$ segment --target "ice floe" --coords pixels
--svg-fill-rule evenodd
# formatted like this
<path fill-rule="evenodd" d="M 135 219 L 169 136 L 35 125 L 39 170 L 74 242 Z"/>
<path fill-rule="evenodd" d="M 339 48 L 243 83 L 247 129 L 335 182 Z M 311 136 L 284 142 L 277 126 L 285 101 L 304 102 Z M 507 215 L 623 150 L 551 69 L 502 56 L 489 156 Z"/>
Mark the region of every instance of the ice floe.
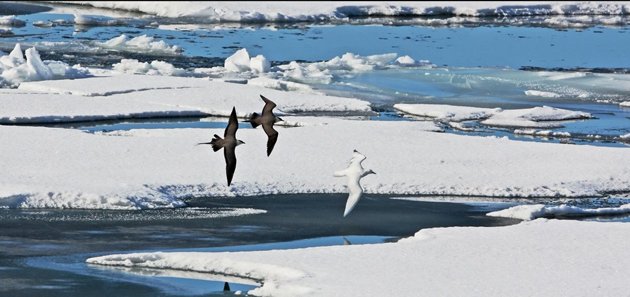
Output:
<path fill-rule="evenodd" d="M 280 136 L 275 149 L 279 153 L 268 157 L 258 148 L 266 146 L 266 138 L 253 129 L 239 129 L 239 138 L 246 141 L 239 153 L 239 164 L 231 187 L 225 187 L 225 170 L 212 170 L 225 167 L 222 156 L 193 144 L 209 140 L 212 134 L 222 134 L 224 129 L 130 130 L 122 137 L 103 134 L 90 134 L 75 130 L 32 127 L 0 126 L 0 143 L 11 144 L 1 146 L 2 168 L 10 168 L 0 175 L 0 205 L 15 207 L 113 208 L 121 209 L 175 207 L 184 205 L 183 199 L 197 195 L 218 196 L 257 195 L 277 193 L 337 193 L 345 191 L 343 183 L 331 176 L 337 166 L 346 162 L 347 153 L 357 148 L 370 156 L 371 167 L 379 173 L 378 178 L 364 183 L 365 193 L 517 197 L 538 196 L 596 196 L 605 191 L 629 191 L 630 172 L 626 165 L 630 157 L 628 149 L 519 142 L 501 138 L 477 138 L 430 132 L 440 130 L 430 122 L 383 122 L 282 116 L 287 122 L 301 123 L 294 128 L 279 127 Z M 251 86 L 189 78 L 121 75 L 78 80 L 33 82 L 24 84 L 25 89 L 11 90 L 2 95 L 0 114 L 4 121 L 72 120 L 73 116 L 89 115 L 95 118 L 108 115 L 146 116 L 162 107 L 169 111 L 227 115 L 234 105 L 241 117 L 260 109 L 259 93 L 275 100 L 281 112 L 295 112 L 310 106 L 315 109 L 344 108 L 344 104 L 354 102 L 321 95 L 275 91 Z M 36 96 L 29 89 L 54 90 L 60 95 L 43 94 Z M 69 94 L 78 91 L 83 94 L 113 94 L 105 97 L 85 97 Z M 275 174 L 270 176 L 257 170 L 262 163 Z M 146 91 L 125 92 L 143 85 Z M 382 143 L 398 143 L 396 147 L 383 147 Z M 161 89 L 170 85 L 181 87 Z M 370 105 L 356 100 L 366 108 Z"/>
<path fill-rule="evenodd" d="M 26 22 L 17 18 L 13 15 L 9 15 L 5 16 L 1 16 L 0 19 L 0 26 L 13 27 L 22 27 L 26 25 Z"/>
<path fill-rule="evenodd" d="M 264 296 L 513 296 L 616 296 L 630 290 L 627 277 L 630 272 L 630 259 L 626 257 L 630 227 L 627 223 L 606 223 L 539 219 L 505 227 L 458 227 L 425 229 L 395 243 L 322 247 L 288 250 L 207 253 L 195 252 L 168 252 L 121 254 L 90 258 L 85 261 L 90 264 L 144 268 L 170 269 L 231 275 L 256 280 L 261 286 L 249 291 L 249 295 Z"/>
<path fill-rule="evenodd" d="M 131 38 L 125 34 L 123 34 L 104 42 L 97 42 L 97 45 L 107 48 L 127 51 L 140 52 L 146 54 L 166 54 L 175 55 L 180 54 L 183 50 L 182 48 L 176 45 L 170 45 L 162 40 L 156 40 L 154 37 L 143 35 Z"/>
<path fill-rule="evenodd" d="M 583 119 L 588 119 L 592 117 L 589 113 L 555 108 L 547 106 L 529 108 L 525 109 L 510 109 L 493 108 L 495 109 L 460 106 L 425 104 L 395 104 L 394 108 L 404 113 L 417 116 L 434 118 L 440 121 L 449 122 L 458 122 L 470 120 L 480 120 L 480 123 L 490 126 L 509 127 L 536 128 L 549 128 L 562 127 L 561 121 Z"/>
<path fill-rule="evenodd" d="M 342 112 L 352 114 L 366 114 L 371 111 L 369 103 L 361 100 L 323 95 L 314 93 L 302 93 L 298 96 L 291 93 L 267 89 L 259 86 L 228 83 L 198 78 L 188 78 L 161 76 L 122 75 L 92 77 L 88 79 L 31 82 L 21 84 L 18 90 L 5 89 L 1 91 L 0 110 L 0 123 L 10 124 L 77 122 L 75 121 L 163 117 L 202 116 L 229 116 L 232 106 L 236 106 L 239 116 L 244 117 L 260 108 L 260 93 L 273 99 L 278 106 L 277 110 L 287 113 L 312 112 Z"/>
<path fill-rule="evenodd" d="M 487 213 L 488 216 L 514 218 L 524 220 L 532 220 L 537 218 L 546 217 L 570 216 L 574 217 L 585 216 L 596 216 L 611 215 L 630 214 L 630 204 L 625 204 L 618 207 L 588 208 L 584 208 L 576 206 L 566 205 L 565 204 L 556 206 L 540 204 L 536 204 L 532 205 L 520 205 L 497 211 Z"/>
<path fill-rule="evenodd" d="M 74 14 L 74 24 L 84 26 L 117 26 L 126 24 L 127 23 L 116 18 L 106 16 L 98 15 L 92 15 Z"/>
<path fill-rule="evenodd" d="M 112 70 L 122 73 L 129 74 L 161 75 L 170 76 L 184 76 L 189 75 L 189 72 L 183 69 L 175 67 L 171 64 L 167 62 L 155 60 L 150 62 L 140 62 L 135 59 L 123 59 L 118 63 L 112 64 Z"/>

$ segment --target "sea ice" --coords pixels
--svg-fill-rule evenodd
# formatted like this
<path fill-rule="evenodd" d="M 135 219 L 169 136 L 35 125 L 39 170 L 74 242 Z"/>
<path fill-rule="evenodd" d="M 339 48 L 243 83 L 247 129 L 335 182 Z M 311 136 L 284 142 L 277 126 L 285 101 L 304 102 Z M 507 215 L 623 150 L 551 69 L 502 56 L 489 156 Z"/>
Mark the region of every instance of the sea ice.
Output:
<path fill-rule="evenodd" d="M 131 38 L 124 34 L 104 42 L 97 42 L 98 45 L 107 48 L 125 51 L 141 52 L 147 54 L 165 54 L 176 55 L 180 54 L 183 50 L 182 48 L 176 45 L 170 45 L 162 40 L 157 40 L 153 37 L 143 35 Z"/>
<path fill-rule="evenodd" d="M 583 119 L 587 119 L 592 117 L 589 113 L 555 108 L 546 106 L 523 109 L 507 109 L 495 108 L 495 109 L 445 105 L 433 104 L 395 104 L 394 108 L 404 113 L 418 116 L 435 118 L 440 121 L 451 122 L 458 122 L 470 120 L 479 120 L 483 124 L 491 126 L 521 127 L 524 128 L 548 128 L 561 127 L 560 121 Z"/>
<path fill-rule="evenodd" d="M 144 268 L 170 269 L 224 274 L 258 280 L 260 287 L 249 291 L 249 295 L 264 296 L 514 296 L 620 296 L 630 289 L 627 278 L 630 273 L 630 259 L 626 257 L 630 231 L 630 225 L 626 223 L 608 223 L 539 219 L 505 227 L 459 227 L 424 229 L 412 236 L 394 243 L 306 248 L 302 249 L 243 252 L 200 253 L 172 252 L 121 254 L 90 258 L 85 261 L 90 264 Z"/>
<path fill-rule="evenodd" d="M 88 69 L 77 66 L 71 66 L 59 61 L 42 61 L 39 54 L 35 48 L 28 48 L 23 55 L 20 44 L 16 44 L 14 48 L 10 54 L 0 57 L 0 68 L 2 81 L 0 83 L 5 86 L 16 86 L 25 81 L 35 81 L 56 79 L 69 78 L 75 78 L 86 77 L 90 75 Z"/>
<path fill-rule="evenodd" d="M 626 204 L 618 207 L 590 208 L 582 208 L 577 206 L 563 205 L 555 206 L 539 204 L 534 205 L 520 205 L 511 207 L 507 209 L 491 212 L 487 214 L 488 216 L 514 218 L 524 220 L 531 220 L 543 217 L 570 216 L 582 216 L 605 215 L 630 214 L 630 204 Z"/>

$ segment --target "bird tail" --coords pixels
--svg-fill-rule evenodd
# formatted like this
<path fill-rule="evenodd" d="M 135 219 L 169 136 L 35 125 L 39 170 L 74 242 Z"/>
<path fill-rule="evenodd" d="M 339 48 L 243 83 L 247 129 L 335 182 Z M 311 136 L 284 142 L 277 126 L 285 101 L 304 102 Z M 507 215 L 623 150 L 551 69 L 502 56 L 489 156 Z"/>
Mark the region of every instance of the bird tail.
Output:
<path fill-rule="evenodd" d="M 215 152 L 221 149 L 222 147 L 220 143 L 218 142 L 223 139 L 222 138 L 215 134 L 213 139 L 209 142 L 203 143 L 199 143 L 196 145 L 206 144 L 210 144 Z"/>
<path fill-rule="evenodd" d="M 260 117 L 260 115 L 255 112 L 253 113 L 252 113 L 248 121 L 250 122 L 253 128 L 255 128 L 260 125 L 254 121 Z"/>
<path fill-rule="evenodd" d="M 221 149 L 222 148 L 219 143 L 220 140 L 222 140 L 222 138 L 215 134 L 213 139 L 212 139 L 210 143 L 212 146 L 213 151 L 215 151 L 215 152 Z"/>

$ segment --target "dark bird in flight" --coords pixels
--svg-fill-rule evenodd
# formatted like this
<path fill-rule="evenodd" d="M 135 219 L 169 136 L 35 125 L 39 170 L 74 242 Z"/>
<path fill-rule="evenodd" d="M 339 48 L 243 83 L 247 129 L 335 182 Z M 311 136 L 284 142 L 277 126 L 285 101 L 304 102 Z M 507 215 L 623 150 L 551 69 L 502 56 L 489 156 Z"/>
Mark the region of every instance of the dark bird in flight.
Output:
<path fill-rule="evenodd" d="M 209 142 L 205 143 L 198 143 L 201 144 L 210 144 L 215 152 L 224 147 L 224 155 L 226 163 L 226 171 L 228 186 L 230 186 L 235 170 L 237 161 L 235 153 L 235 149 L 237 145 L 244 144 L 243 141 L 236 139 L 236 132 L 238 128 L 238 123 L 234 106 L 224 133 L 224 139 L 215 134 L 213 139 Z"/>
<path fill-rule="evenodd" d="M 268 135 L 267 148 L 267 155 L 270 155 L 277 141 L 278 137 L 278 132 L 272 127 L 276 122 L 283 121 L 280 117 L 278 117 L 273 114 L 273 110 L 276 106 L 276 104 L 262 95 L 259 95 L 265 103 L 261 115 L 254 112 L 250 117 L 249 121 L 254 129 L 255 128 L 260 125 L 262 125 L 264 132 Z"/>

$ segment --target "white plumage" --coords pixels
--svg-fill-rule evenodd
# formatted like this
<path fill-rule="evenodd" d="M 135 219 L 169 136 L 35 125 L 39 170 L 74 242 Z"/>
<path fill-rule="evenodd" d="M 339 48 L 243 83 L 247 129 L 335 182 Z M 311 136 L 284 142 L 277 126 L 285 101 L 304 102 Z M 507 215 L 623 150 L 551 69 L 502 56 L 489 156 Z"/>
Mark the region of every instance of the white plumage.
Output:
<path fill-rule="evenodd" d="M 349 165 L 346 169 L 334 172 L 334 176 L 338 177 L 342 177 L 344 176 L 348 177 L 348 184 L 349 196 L 347 200 L 343 216 L 346 217 L 354 208 L 358 202 L 363 192 L 363 190 L 360 184 L 360 179 L 369 174 L 375 174 L 375 172 L 371 170 L 366 170 L 362 167 L 361 163 L 367 158 L 358 151 L 354 150 L 352 158 Z"/>

